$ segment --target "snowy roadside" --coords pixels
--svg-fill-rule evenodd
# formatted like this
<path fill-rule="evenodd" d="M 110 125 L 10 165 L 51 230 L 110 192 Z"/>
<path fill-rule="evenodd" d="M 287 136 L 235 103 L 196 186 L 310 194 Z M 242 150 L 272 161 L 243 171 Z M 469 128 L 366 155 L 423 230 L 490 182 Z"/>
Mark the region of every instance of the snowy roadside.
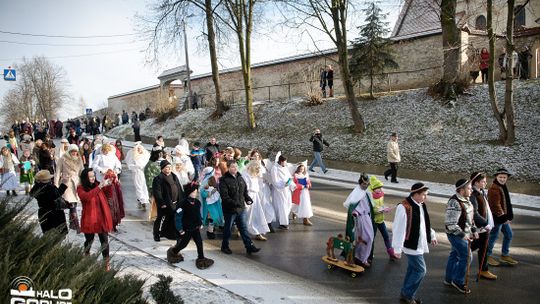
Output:
<path fill-rule="evenodd" d="M 540 158 L 540 145 L 537 127 L 540 123 L 540 79 L 514 82 L 514 99 L 516 123 L 516 143 L 509 147 L 495 144 L 498 137 L 498 128 L 491 109 L 486 85 L 477 85 L 470 88 L 471 95 L 462 95 L 454 108 L 448 108 L 440 101 L 428 95 L 425 88 L 396 93 L 370 101 L 360 100 L 358 106 L 367 127 L 365 134 L 359 135 L 350 132 L 351 121 L 349 112 L 343 100 L 327 99 L 322 105 L 310 107 L 304 105 L 303 100 L 299 98 L 284 102 L 275 101 L 254 106 L 257 123 L 257 129 L 251 131 L 246 128 L 244 107 L 235 107 L 225 113 L 222 119 L 215 121 L 208 119 L 213 110 L 208 108 L 188 111 L 163 123 L 155 123 L 154 118 L 141 122 L 141 134 L 150 137 L 161 135 L 168 139 L 176 139 L 184 132 L 189 141 L 199 140 L 203 144 L 214 135 L 220 142 L 248 149 L 255 147 L 270 155 L 280 150 L 286 155 L 304 156 L 312 154 L 308 138 L 315 127 L 320 128 L 331 145 L 324 158 L 339 161 L 352 162 L 367 165 L 386 166 L 386 145 L 390 132 L 395 131 L 399 133 L 402 158 L 401 168 L 415 170 L 468 174 L 472 171 L 494 172 L 498 167 L 505 167 L 514 173 L 514 178 L 520 181 L 540 182 L 540 162 L 531 161 Z M 109 131 L 108 136 L 124 139 L 133 133 L 130 125 L 123 125 Z M 504 83 L 497 82 L 496 87 L 498 96 L 504 96 Z"/>

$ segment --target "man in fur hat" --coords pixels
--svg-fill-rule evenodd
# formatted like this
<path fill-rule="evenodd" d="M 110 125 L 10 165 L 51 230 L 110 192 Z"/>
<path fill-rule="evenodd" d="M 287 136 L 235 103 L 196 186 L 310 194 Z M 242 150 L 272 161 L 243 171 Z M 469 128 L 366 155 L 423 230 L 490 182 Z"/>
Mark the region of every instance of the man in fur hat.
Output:
<path fill-rule="evenodd" d="M 426 267 L 423 254 L 429 253 L 428 244 L 437 245 L 436 235 L 435 231 L 431 229 L 429 216 L 425 202 L 427 197 L 429 188 L 422 183 L 415 183 L 411 188 L 410 195 L 397 206 L 394 220 L 392 246 L 394 249 L 396 256 L 401 257 L 401 252 L 405 253 L 408 259 L 408 266 L 401 293 L 400 301 L 404 303 L 411 304 L 421 303 L 422 301 L 415 297 L 417 291 L 426 273 Z"/>
<path fill-rule="evenodd" d="M 494 218 L 495 225 L 490 233 L 487 254 L 488 258 L 487 259 L 489 265 L 494 266 L 498 266 L 502 263 L 509 265 L 515 265 L 519 263 L 509 255 L 510 251 L 510 245 L 513 235 L 512 229 L 510 225 L 513 218 L 513 210 L 509 193 L 507 186 L 507 181 L 511 174 L 505 168 L 497 169 L 494 180 L 488 191 L 488 202 Z M 492 253 L 493 247 L 501 231 L 502 231 L 504 238 L 503 237 L 501 260 L 499 261 L 492 257 Z"/>

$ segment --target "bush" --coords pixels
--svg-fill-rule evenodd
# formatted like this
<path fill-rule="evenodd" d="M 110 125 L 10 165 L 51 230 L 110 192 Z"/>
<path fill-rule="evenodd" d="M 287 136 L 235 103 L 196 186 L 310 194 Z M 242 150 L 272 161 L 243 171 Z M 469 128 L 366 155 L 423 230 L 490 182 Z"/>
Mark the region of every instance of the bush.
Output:
<path fill-rule="evenodd" d="M 154 115 L 156 118 L 156 122 L 164 122 L 169 119 L 175 117 L 179 115 L 179 111 L 175 105 L 166 105 L 159 107 L 155 110 Z"/>
<path fill-rule="evenodd" d="M 167 277 L 159 273 L 158 278 L 158 282 L 154 283 L 150 289 L 150 293 L 155 301 L 160 304 L 183 304 L 184 302 L 180 296 L 175 296 L 173 292 L 170 289 L 170 285 L 172 281 L 172 277 L 168 276 Z"/>
<path fill-rule="evenodd" d="M 307 93 L 305 97 L 305 101 L 307 106 L 315 106 L 323 104 L 323 100 L 320 94 L 308 93 Z"/>
<path fill-rule="evenodd" d="M 70 288 L 73 293 L 72 303 L 148 303 L 142 296 L 142 289 L 144 282 L 131 275 L 116 277 L 119 270 L 114 268 L 107 272 L 103 264 L 97 262 L 98 255 L 84 256 L 82 246 L 64 242 L 64 235 L 56 231 L 50 231 L 43 235 L 36 235 L 37 222 L 31 220 L 26 208 L 32 200 L 16 202 L 4 198 L 0 203 L 0 242 L 2 246 L 0 253 L 0 274 L 0 287 L 3 291 L 0 296 L 0 303 L 9 303 L 9 291 L 11 281 L 20 275 L 32 278 L 37 290 L 56 290 Z"/>

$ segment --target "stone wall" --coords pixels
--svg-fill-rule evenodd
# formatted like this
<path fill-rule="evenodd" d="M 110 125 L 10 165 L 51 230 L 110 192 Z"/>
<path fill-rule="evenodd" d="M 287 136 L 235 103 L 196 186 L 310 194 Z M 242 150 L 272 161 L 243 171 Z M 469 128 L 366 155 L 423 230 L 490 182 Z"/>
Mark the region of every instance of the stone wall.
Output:
<path fill-rule="evenodd" d="M 162 103 L 167 101 L 168 95 L 168 91 L 164 89 L 164 92 L 160 93 L 159 85 L 139 90 L 132 93 L 127 93 L 109 97 L 108 102 L 109 113 L 122 113 L 122 109 L 130 112 L 135 111 L 139 113 L 148 107 L 153 111 Z M 184 93 L 181 85 L 173 85 L 174 93 L 177 97 L 177 101 L 182 97 Z M 162 99 L 160 103 L 160 98 Z"/>

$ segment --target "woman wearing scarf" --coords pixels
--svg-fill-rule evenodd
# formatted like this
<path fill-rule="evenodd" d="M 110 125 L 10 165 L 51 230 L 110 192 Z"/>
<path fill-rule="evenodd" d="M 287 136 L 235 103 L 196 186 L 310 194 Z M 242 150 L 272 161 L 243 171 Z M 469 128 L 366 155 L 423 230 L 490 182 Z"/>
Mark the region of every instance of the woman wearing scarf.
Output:
<path fill-rule="evenodd" d="M 80 200 L 77 194 L 77 186 L 79 183 L 79 176 L 84 168 L 82 160 L 79 154 L 78 145 L 72 144 L 68 148 L 68 153 L 66 153 L 58 160 L 57 169 L 54 176 L 54 182 L 57 187 L 59 187 L 60 183 L 67 185 L 68 189 L 64 192 L 63 197 L 69 204 L 69 217 L 70 223 L 69 228 L 75 230 L 80 234 L 80 228 L 76 208 L 77 204 Z"/>
<path fill-rule="evenodd" d="M 81 229 L 85 236 L 84 251 L 85 255 L 89 255 L 92 244 L 96 233 L 97 233 L 101 244 L 101 248 L 106 270 L 109 270 L 109 255 L 108 234 L 113 228 L 113 222 L 106 196 L 102 189 L 106 187 L 110 187 L 111 180 L 107 180 L 101 183 L 96 180 L 93 170 L 90 168 L 83 170 L 80 176 L 80 184 L 77 188 L 77 192 L 82 204 Z"/>

